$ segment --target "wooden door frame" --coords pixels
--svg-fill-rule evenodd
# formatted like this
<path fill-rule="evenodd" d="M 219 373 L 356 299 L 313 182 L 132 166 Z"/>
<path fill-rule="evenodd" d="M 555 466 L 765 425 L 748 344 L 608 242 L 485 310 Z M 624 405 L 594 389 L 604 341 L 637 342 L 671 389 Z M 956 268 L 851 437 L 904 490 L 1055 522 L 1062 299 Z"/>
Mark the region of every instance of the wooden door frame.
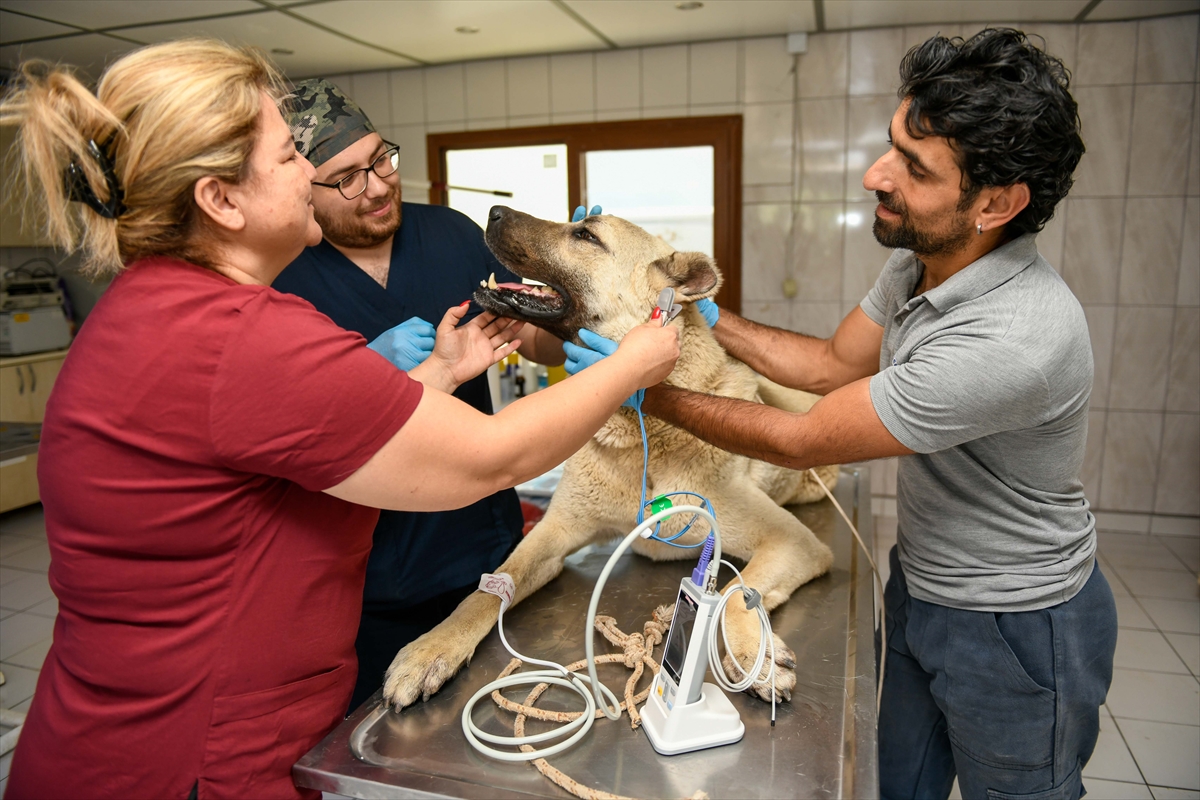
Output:
<path fill-rule="evenodd" d="M 741 271 L 742 202 L 741 181 L 742 159 L 742 115 L 635 120 L 427 134 L 427 171 L 431 182 L 430 203 L 443 205 L 448 201 L 445 189 L 447 181 L 446 152 L 452 150 L 549 144 L 567 145 L 568 209 L 598 201 L 603 202 L 603 197 L 587 202 L 583 168 L 585 153 L 594 150 L 640 149 L 710 145 L 714 148 L 714 231 L 713 254 L 724 276 L 724 284 L 716 299 L 721 306 L 740 313 L 742 300 Z"/>

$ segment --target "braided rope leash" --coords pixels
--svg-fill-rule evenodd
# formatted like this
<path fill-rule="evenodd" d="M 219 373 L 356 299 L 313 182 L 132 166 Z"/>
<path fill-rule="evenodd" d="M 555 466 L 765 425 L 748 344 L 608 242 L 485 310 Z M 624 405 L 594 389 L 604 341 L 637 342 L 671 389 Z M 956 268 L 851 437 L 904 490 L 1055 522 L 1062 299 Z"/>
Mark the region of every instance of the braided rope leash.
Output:
<path fill-rule="evenodd" d="M 636 693 L 637 685 L 648 668 L 652 676 L 656 676 L 661 666 L 651 657 L 655 646 L 661 643 L 670 625 L 675 605 L 656 607 L 651 620 L 645 622 L 642 633 L 625 634 L 617 626 L 615 619 L 609 616 L 596 615 L 595 628 L 611 643 L 623 651 L 595 658 L 596 664 L 620 662 L 633 671 L 626 682 L 621 709 L 629 713 L 631 729 L 636 730 L 642 723 L 636 706 L 649 696 L 650 687 Z M 576 719 L 586 712 L 557 712 L 536 708 L 535 704 L 549 687 L 546 682 L 535 686 L 523 703 L 514 702 L 502 696 L 499 690 L 492 692 L 492 699 L 501 708 L 516 714 L 513 733 L 520 738 L 525 735 L 526 718 L 562 723 Z M 582 800 L 631 800 L 635 799 L 590 788 L 581 784 L 551 765 L 543 757 L 530 762 L 544 777 Z M 514 657 L 498 677 L 503 678 L 514 673 L 523 663 Z M 586 667 L 586 660 L 580 660 L 565 666 L 572 672 Z M 698 790 L 687 800 L 708 800 L 708 794 Z M 532 752 L 532 745 L 521 745 L 521 751 Z M 596 709 L 595 718 L 603 717 L 603 710 Z"/>

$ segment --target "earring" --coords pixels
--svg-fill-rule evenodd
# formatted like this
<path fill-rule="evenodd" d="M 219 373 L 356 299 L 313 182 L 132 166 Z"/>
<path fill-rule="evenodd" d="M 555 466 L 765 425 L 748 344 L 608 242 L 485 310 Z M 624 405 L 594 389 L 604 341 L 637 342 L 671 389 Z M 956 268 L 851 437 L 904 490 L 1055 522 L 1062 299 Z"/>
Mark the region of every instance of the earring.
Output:
<path fill-rule="evenodd" d="M 982 223 L 978 223 L 977 226 L 977 235 L 982 235 L 983 232 Z"/>

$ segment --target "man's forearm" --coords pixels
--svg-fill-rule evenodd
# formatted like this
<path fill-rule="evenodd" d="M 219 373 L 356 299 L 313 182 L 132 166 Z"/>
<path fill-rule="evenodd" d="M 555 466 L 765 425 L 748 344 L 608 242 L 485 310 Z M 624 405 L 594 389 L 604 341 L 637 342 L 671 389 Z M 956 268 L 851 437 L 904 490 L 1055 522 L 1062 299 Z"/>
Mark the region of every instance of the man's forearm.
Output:
<path fill-rule="evenodd" d="M 823 395 L 840 385 L 829 380 L 829 344 L 827 340 L 759 324 L 728 312 L 723 312 L 713 332 L 719 342 L 727 352 L 770 380 L 788 387 Z"/>
<path fill-rule="evenodd" d="M 821 400 L 806 414 L 798 414 L 758 403 L 697 393 L 662 384 L 647 388 L 642 406 L 645 413 L 674 425 L 723 450 L 797 470 L 812 467 L 909 454 L 913 452 L 896 440 L 881 422 L 871 403 L 868 380 L 861 380 L 836 390 Z"/>
<path fill-rule="evenodd" d="M 535 363 L 550 366 L 562 365 L 565 360 L 565 354 L 563 350 L 562 341 L 552 334 L 540 328 L 527 324 L 521 333 L 522 344 L 517 351 L 526 359 Z"/>
<path fill-rule="evenodd" d="M 789 387 L 825 396 L 838 389 L 877 373 L 883 328 L 869 319 L 860 308 L 856 308 L 842 320 L 835 335 L 829 339 L 822 339 L 755 323 L 730 312 L 723 313 L 713 331 L 717 339 L 728 352 L 774 382 Z"/>
<path fill-rule="evenodd" d="M 713 445 L 724 450 L 782 466 L 799 469 L 822 465 L 806 457 L 804 445 L 791 434 L 795 415 L 762 404 L 729 398 L 696 393 L 666 385 L 647 388 L 642 407 L 644 412 L 685 430 Z"/>

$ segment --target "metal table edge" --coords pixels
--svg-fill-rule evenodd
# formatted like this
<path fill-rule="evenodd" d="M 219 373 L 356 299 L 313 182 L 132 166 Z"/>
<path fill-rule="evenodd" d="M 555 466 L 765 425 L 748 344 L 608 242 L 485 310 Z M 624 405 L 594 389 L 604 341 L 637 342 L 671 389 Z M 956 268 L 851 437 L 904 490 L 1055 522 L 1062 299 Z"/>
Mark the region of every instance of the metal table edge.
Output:
<path fill-rule="evenodd" d="M 866 800 L 879 797 L 876 694 L 878 685 L 875 632 L 877 613 L 877 598 L 871 566 L 855 542 L 853 549 L 852 568 L 855 584 L 851 594 L 852 608 L 848 616 L 848 642 L 852 643 L 847 655 L 847 713 L 843 721 L 848 730 L 843 746 L 852 745 L 843 775 L 843 796 Z M 867 466 L 848 470 L 856 479 L 855 505 L 851 519 L 869 549 L 874 553 L 876 540 L 872 508 L 870 471 Z"/>

